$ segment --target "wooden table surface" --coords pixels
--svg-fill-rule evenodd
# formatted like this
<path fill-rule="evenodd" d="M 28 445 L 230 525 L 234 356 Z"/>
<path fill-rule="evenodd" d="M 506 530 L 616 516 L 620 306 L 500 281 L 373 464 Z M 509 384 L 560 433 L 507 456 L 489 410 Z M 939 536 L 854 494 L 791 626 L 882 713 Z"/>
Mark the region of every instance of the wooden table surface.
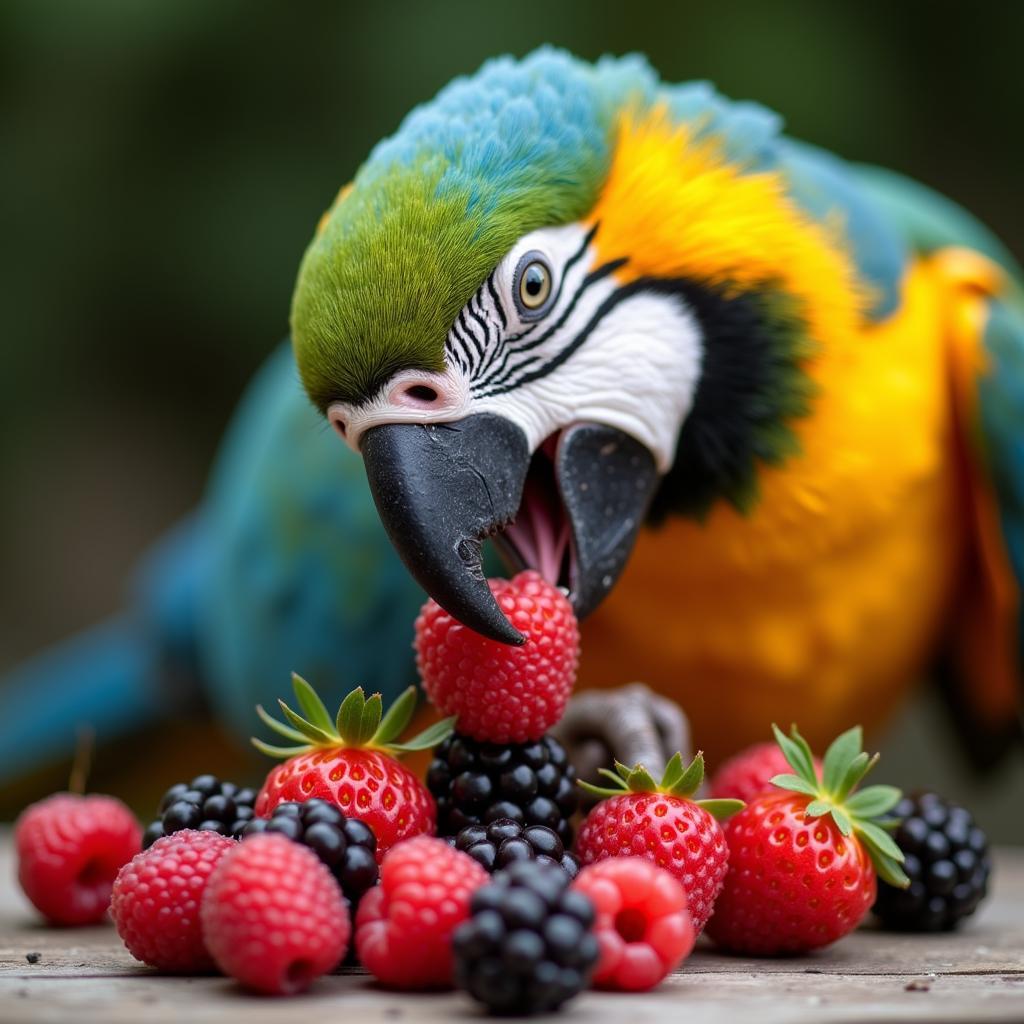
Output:
<path fill-rule="evenodd" d="M 763 1024 L 886 1021 L 1024 1022 L 1024 850 L 1003 850 L 998 854 L 993 893 L 978 916 L 962 932 L 936 936 L 898 936 L 866 928 L 814 956 L 774 960 L 754 960 L 723 956 L 702 947 L 654 993 L 632 996 L 586 993 L 569 1004 L 560 1016 L 566 1024 L 586 1022 L 699 1024 L 748 1020 Z M 401 995 L 378 990 L 365 974 L 351 972 L 320 979 L 306 995 L 285 1000 L 251 996 L 225 977 L 162 977 L 130 957 L 110 925 L 64 930 L 43 926 L 16 886 L 9 832 L 0 834 L 0 1022 L 54 1022 L 60 1024 L 136 1022 L 267 1022 L 335 1019 L 367 1024 L 378 1021 L 469 1021 L 479 1016 L 474 1004 L 461 994 Z"/>

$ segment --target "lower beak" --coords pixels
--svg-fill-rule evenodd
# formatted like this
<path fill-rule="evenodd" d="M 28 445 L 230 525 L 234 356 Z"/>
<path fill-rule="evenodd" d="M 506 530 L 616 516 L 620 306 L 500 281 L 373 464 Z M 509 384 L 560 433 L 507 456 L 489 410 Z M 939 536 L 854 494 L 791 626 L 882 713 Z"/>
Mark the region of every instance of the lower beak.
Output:
<path fill-rule="evenodd" d="M 519 511 L 531 458 L 527 440 L 521 428 L 501 416 L 483 412 L 449 424 L 386 424 L 367 430 L 360 443 L 371 491 L 389 538 L 414 578 L 439 605 L 468 627 L 496 641 L 518 645 L 526 640 L 505 618 L 489 589 L 481 564 L 481 543 L 513 521 Z M 572 559 L 570 598 L 580 618 L 592 612 L 613 587 L 629 557 L 659 479 L 652 454 L 633 438 L 611 427 L 580 422 L 561 432 L 554 457 L 557 487 L 570 526 Z"/>

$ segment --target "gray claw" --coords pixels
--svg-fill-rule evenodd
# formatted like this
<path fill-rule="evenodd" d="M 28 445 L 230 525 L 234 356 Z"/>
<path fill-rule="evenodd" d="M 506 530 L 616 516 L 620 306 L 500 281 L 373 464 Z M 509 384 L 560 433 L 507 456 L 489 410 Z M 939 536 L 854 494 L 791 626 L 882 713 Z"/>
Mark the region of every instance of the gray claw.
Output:
<path fill-rule="evenodd" d="M 634 683 L 617 689 L 584 692 L 571 699 L 563 719 L 553 731 L 567 749 L 580 778 L 596 782 L 598 767 L 610 767 L 614 759 L 631 766 L 642 763 L 656 779 L 661 776 L 669 759 L 679 750 L 687 763 L 690 757 L 689 723 L 680 707 L 674 702 L 655 693 L 643 683 Z"/>

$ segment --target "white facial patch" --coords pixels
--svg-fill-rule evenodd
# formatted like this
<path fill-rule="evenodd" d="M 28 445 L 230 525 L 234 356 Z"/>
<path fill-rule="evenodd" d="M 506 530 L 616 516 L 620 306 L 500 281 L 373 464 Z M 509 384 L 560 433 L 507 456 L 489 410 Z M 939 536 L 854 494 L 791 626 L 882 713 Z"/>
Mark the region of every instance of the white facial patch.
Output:
<path fill-rule="evenodd" d="M 695 316 L 678 294 L 616 279 L 615 271 L 625 260 L 598 266 L 592 229 L 579 223 L 531 232 L 514 246 L 461 312 L 446 338 L 446 370 L 442 375 L 409 371 L 395 375 L 373 401 L 353 409 L 338 402 L 328 410 L 333 424 L 356 451 L 361 434 L 374 425 L 399 422 L 450 422 L 475 413 L 492 412 L 515 422 L 524 432 L 532 452 L 551 435 L 575 422 L 592 422 L 618 428 L 651 450 L 661 473 L 670 470 L 682 424 L 691 407 L 701 368 L 701 334 Z"/>

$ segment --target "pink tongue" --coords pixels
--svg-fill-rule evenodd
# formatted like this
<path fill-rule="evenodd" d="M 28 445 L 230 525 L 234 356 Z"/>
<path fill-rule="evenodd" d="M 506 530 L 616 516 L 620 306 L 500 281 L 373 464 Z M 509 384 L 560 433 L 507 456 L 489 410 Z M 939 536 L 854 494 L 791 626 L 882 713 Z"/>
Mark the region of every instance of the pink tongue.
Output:
<path fill-rule="evenodd" d="M 532 479 L 528 479 L 519 515 L 514 523 L 506 528 L 506 534 L 529 566 L 537 569 L 548 582 L 556 587 L 569 542 L 569 523 L 557 514 L 547 489 Z"/>

